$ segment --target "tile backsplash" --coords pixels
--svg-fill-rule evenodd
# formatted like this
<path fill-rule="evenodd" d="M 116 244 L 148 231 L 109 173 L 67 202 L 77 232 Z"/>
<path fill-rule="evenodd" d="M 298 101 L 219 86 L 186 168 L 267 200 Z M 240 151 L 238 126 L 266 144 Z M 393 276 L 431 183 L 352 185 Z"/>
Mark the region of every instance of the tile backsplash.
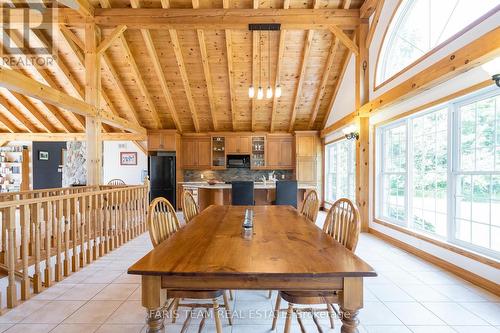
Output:
<path fill-rule="evenodd" d="M 293 170 L 252 170 L 244 168 L 232 168 L 234 169 L 218 170 L 184 170 L 183 177 L 185 182 L 194 182 L 205 181 L 213 179 L 220 181 L 249 180 L 260 181 L 263 175 L 267 179 L 270 172 L 274 171 L 277 179 L 293 179 Z"/>

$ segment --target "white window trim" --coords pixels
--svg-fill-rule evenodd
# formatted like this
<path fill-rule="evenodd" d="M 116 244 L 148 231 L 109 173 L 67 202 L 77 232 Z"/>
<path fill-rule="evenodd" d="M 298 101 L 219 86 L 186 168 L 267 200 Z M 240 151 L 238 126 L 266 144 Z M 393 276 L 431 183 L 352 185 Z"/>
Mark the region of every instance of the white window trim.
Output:
<path fill-rule="evenodd" d="M 469 173 L 468 171 L 463 172 L 459 172 L 459 156 L 460 138 L 458 129 L 459 119 L 459 110 L 460 106 L 470 104 L 491 97 L 500 95 L 496 86 L 493 86 L 449 101 L 435 106 L 429 109 L 415 113 L 411 115 L 382 126 L 376 128 L 375 144 L 378 149 L 376 149 L 375 180 L 375 193 L 377 194 L 374 201 L 375 207 L 375 217 L 380 220 L 385 221 L 400 227 L 406 228 L 414 232 L 440 240 L 493 258 L 500 259 L 500 253 L 484 247 L 460 240 L 455 237 L 456 226 L 454 222 L 456 217 L 456 202 L 455 197 L 457 176 Z M 448 157 L 447 170 L 447 235 L 444 237 L 438 234 L 427 232 L 423 230 L 412 228 L 409 218 L 411 214 L 410 209 L 411 205 L 410 192 L 413 179 L 413 162 L 410 156 L 412 156 L 411 133 L 412 130 L 410 125 L 410 120 L 444 108 L 448 108 L 447 141 L 447 153 Z M 384 217 L 382 205 L 384 201 L 383 195 L 384 157 L 385 150 L 383 136 L 383 131 L 400 126 L 405 123 L 406 129 L 406 159 L 407 165 L 406 170 L 405 199 L 406 221 L 403 223 L 385 216 Z M 500 171 L 472 171 L 471 174 L 500 174 Z"/>
<path fill-rule="evenodd" d="M 353 143 L 350 144 L 352 151 L 348 151 L 347 161 L 349 165 L 348 166 L 347 178 L 348 190 L 352 188 L 354 197 L 356 192 L 355 189 L 356 162 L 357 161 L 352 162 L 350 158 L 351 154 L 349 153 L 354 153 L 354 157 L 355 155 L 356 145 Z M 325 200 L 330 203 L 330 198 L 327 198 L 328 192 L 328 180 L 330 160 L 331 157 L 329 153 L 329 148 L 336 144 L 347 141 L 346 137 L 338 140 L 331 142 L 325 145 L 325 168 L 324 172 L 325 186 Z M 339 176 L 340 174 L 337 169 L 336 176 L 337 177 L 336 181 L 337 187 L 339 183 Z M 345 193 L 343 197 L 355 200 L 355 198 L 350 198 L 349 193 Z M 353 182 L 351 185 L 351 174 L 348 170 L 354 170 L 352 178 Z"/>

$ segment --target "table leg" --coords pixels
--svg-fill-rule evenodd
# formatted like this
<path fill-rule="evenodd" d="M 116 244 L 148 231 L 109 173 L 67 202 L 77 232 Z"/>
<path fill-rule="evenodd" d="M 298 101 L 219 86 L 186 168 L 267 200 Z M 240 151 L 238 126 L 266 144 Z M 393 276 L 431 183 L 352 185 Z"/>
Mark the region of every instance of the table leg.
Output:
<path fill-rule="evenodd" d="M 342 293 L 340 299 L 340 315 L 342 323 L 341 333 L 358 333 L 359 319 L 357 318 L 359 309 L 363 307 L 363 278 L 344 278 L 344 284 Z"/>
<path fill-rule="evenodd" d="M 147 324 L 147 333 L 164 333 L 164 306 L 166 299 L 166 290 L 161 288 L 161 276 L 142 276 L 142 304 L 147 310 L 146 322 Z"/>

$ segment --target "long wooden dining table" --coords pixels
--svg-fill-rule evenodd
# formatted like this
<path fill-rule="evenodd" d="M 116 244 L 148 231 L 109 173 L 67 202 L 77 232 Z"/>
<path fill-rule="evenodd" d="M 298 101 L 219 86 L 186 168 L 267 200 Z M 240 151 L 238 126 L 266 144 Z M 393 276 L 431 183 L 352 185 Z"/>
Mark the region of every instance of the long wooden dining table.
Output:
<path fill-rule="evenodd" d="M 164 332 L 164 309 L 169 289 L 196 290 L 237 289 L 303 291 L 337 291 L 340 316 L 342 323 L 341 332 L 347 333 L 358 332 L 358 312 L 363 306 L 363 278 L 377 276 L 373 268 L 303 217 L 292 206 L 219 206 L 213 205 L 206 209 L 171 237 L 160 244 L 128 269 L 128 274 L 137 274 L 142 276 L 142 304 L 147 310 L 148 332 Z M 254 210 L 254 225 L 252 239 L 242 238 L 241 231 L 246 207 Z"/>

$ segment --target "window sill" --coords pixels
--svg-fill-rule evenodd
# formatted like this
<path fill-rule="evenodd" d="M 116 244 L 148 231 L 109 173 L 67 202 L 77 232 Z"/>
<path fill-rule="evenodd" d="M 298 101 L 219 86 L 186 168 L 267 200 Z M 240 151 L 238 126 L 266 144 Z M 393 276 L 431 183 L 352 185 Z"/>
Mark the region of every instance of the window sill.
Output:
<path fill-rule="evenodd" d="M 489 257 L 483 255 L 453 244 L 434 238 L 428 236 L 400 226 L 381 220 L 377 218 L 374 218 L 373 222 L 395 230 L 410 236 L 423 240 L 432 244 L 466 257 L 497 269 L 500 269 L 500 262 L 493 258 Z"/>

